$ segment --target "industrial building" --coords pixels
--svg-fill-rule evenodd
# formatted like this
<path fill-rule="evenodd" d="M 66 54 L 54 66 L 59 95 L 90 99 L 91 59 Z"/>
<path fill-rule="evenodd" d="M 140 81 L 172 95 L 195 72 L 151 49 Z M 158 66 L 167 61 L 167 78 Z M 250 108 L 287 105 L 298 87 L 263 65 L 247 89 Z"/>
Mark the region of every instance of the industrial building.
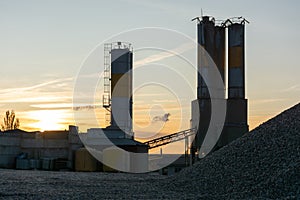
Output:
<path fill-rule="evenodd" d="M 39 132 L 41 131 L 29 132 L 17 129 L 2 132 L 0 138 L 0 167 L 3 168 L 32 169 L 40 169 L 51 170 L 67 169 L 74 170 L 74 162 L 76 150 L 84 146 L 83 145 L 77 133 L 77 127 L 73 126 L 69 126 L 69 130 L 57 131 L 49 131 Z"/>

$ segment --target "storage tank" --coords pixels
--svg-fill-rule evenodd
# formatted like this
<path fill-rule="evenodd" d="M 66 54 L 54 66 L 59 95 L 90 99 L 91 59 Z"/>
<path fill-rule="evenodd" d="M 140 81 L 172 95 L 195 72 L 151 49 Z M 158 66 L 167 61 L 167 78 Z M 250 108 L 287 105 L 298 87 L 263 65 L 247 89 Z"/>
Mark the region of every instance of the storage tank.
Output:
<path fill-rule="evenodd" d="M 111 52 L 111 128 L 121 129 L 126 132 L 126 136 L 129 138 L 133 138 L 132 129 L 132 78 L 133 56 L 130 44 L 118 42 L 115 44 L 113 44 Z"/>
<path fill-rule="evenodd" d="M 245 31 L 245 25 L 242 23 L 233 23 L 228 26 L 228 98 L 237 98 L 241 99 L 245 98 L 245 45 L 244 39 L 245 41 L 244 29 Z"/>
<path fill-rule="evenodd" d="M 226 71 L 225 69 L 226 47 L 225 42 L 226 44 L 226 36 L 225 31 L 226 33 L 226 27 L 221 24 L 214 27 L 215 31 L 214 29 L 215 35 L 215 50 L 213 55 L 213 59 L 219 71 L 223 81 L 225 84 L 225 75 Z M 224 92 L 224 99 L 225 97 L 225 88 L 222 88 Z"/>
<path fill-rule="evenodd" d="M 75 154 L 75 171 L 92 172 L 97 171 L 97 162 L 98 162 L 89 152 L 86 148 L 81 148 L 77 150 Z"/>
<path fill-rule="evenodd" d="M 141 173 L 145 172 L 149 170 L 148 166 L 149 162 L 148 153 L 131 153 L 130 156 L 130 171 L 136 173 Z"/>
<path fill-rule="evenodd" d="M 120 171 L 129 172 L 130 170 L 130 153 L 118 147 L 110 147 L 103 150 L 103 163 L 105 163 L 105 165 L 103 165 L 103 171 L 106 172 L 113 172 Z"/>
<path fill-rule="evenodd" d="M 217 68 L 224 83 L 225 83 L 225 77 L 226 69 L 225 71 L 226 45 L 226 38 L 225 32 L 226 28 L 220 21 L 216 26 L 216 22 L 217 23 L 213 17 L 203 16 L 198 22 L 197 29 L 198 47 L 197 51 L 198 59 L 198 74 L 197 95 L 197 99 L 192 102 L 192 126 L 198 129 L 195 139 L 192 145 L 192 153 L 198 151 L 202 144 L 209 126 L 211 117 L 211 101 L 210 97 L 209 90 L 217 90 L 220 95 L 218 98 L 225 99 L 225 84 L 218 86 L 213 73 L 213 64 L 215 64 Z M 206 77 L 205 81 L 203 77 Z"/>
<path fill-rule="evenodd" d="M 215 88 L 215 82 L 212 78 L 208 77 L 210 75 L 208 71 L 212 62 L 209 62 L 210 58 L 214 62 L 218 69 L 221 77 L 224 82 L 225 74 L 225 54 L 226 50 L 225 43 L 225 32 L 226 28 L 220 21 L 217 26 L 214 19 L 214 17 L 204 16 L 197 26 L 198 46 L 198 70 L 200 74 L 198 72 L 198 86 L 197 95 L 198 99 L 209 98 L 209 94 L 207 86 L 208 83 L 206 83 L 201 75 L 206 76 L 208 81 L 211 80 L 210 84 L 211 88 Z M 226 91 L 224 87 L 223 88 L 217 88 Z M 225 98 L 225 91 L 224 93 Z"/>
<path fill-rule="evenodd" d="M 209 16 L 204 16 L 197 26 L 198 46 L 198 60 L 197 58 L 198 66 L 198 71 L 203 75 L 208 75 L 209 61 L 207 56 L 207 52 L 209 54 L 212 59 L 214 56 L 215 48 L 214 31 L 215 33 L 214 22 L 214 18 L 210 18 Z M 209 98 L 209 94 L 207 86 L 202 76 L 198 73 L 197 99 L 204 98 Z"/>
<path fill-rule="evenodd" d="M 227 108 L 225 125 L 221 136 L 216 147 L 220 148 L 226 145 L 236 139 L 240 137 L 244 134 L 249 131 L 248 122 L 248 103 L 245 97 L 245 24 L 246 20 L 241 17 L 233 19 L 227 20 L 228 28 L 228 91 Z"/>

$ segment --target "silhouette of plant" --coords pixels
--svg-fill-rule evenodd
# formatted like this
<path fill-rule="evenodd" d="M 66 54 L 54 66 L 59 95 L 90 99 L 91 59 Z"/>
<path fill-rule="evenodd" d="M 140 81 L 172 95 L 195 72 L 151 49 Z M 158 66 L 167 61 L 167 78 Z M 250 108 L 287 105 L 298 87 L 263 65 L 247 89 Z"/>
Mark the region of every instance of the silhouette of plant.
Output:
<path fill-rule="evenodd" d="M 19 119 L 15 117 L 15 113 L 12 109 L 11 113 L 8 109 L 8 111 L 6 111 L 4 119 L 4 123 L 0 125 L 2 126 L 1 127 L 2 131 L 4 131 L 18 129 L 20 125 Z"/>

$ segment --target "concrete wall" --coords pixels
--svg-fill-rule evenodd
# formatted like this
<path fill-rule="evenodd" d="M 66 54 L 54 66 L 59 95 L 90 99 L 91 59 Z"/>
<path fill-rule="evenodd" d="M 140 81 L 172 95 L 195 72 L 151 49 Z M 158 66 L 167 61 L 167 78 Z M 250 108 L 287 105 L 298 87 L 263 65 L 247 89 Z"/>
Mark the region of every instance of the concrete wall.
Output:
<path fill-rule="evenodd" d="M 15 157 L 20 153 L 21 149 L 20 145 L 21 141 L 20 133 L 9 133 L 3 132 L 2 134 L 1 132 L 0 145 L 0 167 L 9 168 L 13 168 L 15 165 Z"/>
<path fill-rule="evenodd" d="M 63 131 L 56 131 L 34 132 L 28 132 L 20 130 L 16 130 L 0 133 L 0 168 L 15 168 L 16 164 L 16 157 L 21 153 L 27 153 L 29 159 L 36 159 L 51 158 L 55 159 L 59 158 L 69 160 L 68 167 L 71 169 L 73 169 L 75 151 L 83 146 L 77 133 L 77 127 L 73 126 L 69 126 L 69 130 Z"/>

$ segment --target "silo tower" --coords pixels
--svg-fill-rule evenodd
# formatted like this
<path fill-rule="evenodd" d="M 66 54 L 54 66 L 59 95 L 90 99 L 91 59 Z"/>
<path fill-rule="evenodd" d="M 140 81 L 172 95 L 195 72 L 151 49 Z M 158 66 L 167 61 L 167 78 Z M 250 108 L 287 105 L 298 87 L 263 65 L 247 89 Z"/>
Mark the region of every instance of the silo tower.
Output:
<path fill-rule="evenodd" d="M 225 84 L 225 62 L 226 48 L 225 44 L 226 40 L 225 33 L 226 28 L 223 24 L 216 21 L 214 17 L 208 16 L 201 16 L 203 17 L 194 19 L 198 19 L 197 28 L 197 38 L 198 42 L 197 51 L 197 59 L 198 71 L 201 73 L 198 73 L 197 86 L 197 99 L 192 101 L 192 126 L 193 128 L 197 127 L 197 133 L 191 149 L 192 154 L 198 153 L 206 136 L 207 131 L 210 123 L 211 117 L 211 97 L 208 89 L 208 85 L 214 85 L 214 81 L 212 77 L 208 77 L 206 81 L 211 81 L 207 84 L 202 76 L 203 75 L 210 76 L 208 72 L 212 67 L 210 64 L 209 59 L 211 59 L 216 65 L 223 81 Z M 221 88 L 217 88 L 221 91 L 219 98 L 225 99 L 225 87 Z M 217 87 L 212 87 L 215 89 Z"/>
<path fill-rule="evenodd" d="M 113 129 L 121 129 L 125 133 L 125 137 L 133 139 L 132 120 L 132 77 L 133 57 L 132 48 L 130 43 L 120 42 L 105 44 L 104 54 L 105 58 L 104 81 L 103 107 L 107 109 L 109 113 L 110 125 L 106 128 Z"/>

